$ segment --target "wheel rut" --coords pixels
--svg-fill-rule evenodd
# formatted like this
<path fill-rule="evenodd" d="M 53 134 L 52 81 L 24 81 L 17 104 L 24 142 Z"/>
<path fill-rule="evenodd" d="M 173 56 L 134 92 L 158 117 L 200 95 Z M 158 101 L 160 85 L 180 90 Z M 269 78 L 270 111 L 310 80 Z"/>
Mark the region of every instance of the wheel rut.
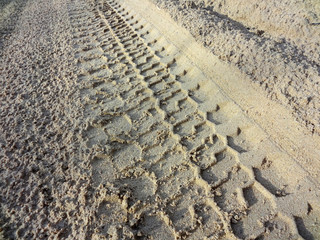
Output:
<path fill-rule="evenodd" d="M 151 25 L 132 11 L 114 1 L 102 1 L 98 0 L 87 3 L 83 1 L 73 1 L 69 8 L 70 20 L 74 28 L 74 44 L 77 49 L 76 59 L 81 73 L 78 77 L 81 88 L 81 100 L 84 106 L 88 124 L 83 136 L 92 155 L 92 177 L 96 187 L 104 188 L 110 192 L 101 203 L 98 210 L 99 227 L 94 237 L 105 237 L 109 239 L 302 239 L 309 234 L 304 222 L 311 205 L 308 201 L 308 195 L 303 199 L 294 199 L 298 193 L 297 186 L 302 179 L 294 181 L 291 173 L 285 175 L 279 168 L 279 159 L 283 159 L 283 164 L 294 161 L 270 141 L 264 132 L 242 112 L 240 108 L 221 92 L 182 52 L 169 42 Z M 287 200 L 296 207 L 286 207 Z"/>

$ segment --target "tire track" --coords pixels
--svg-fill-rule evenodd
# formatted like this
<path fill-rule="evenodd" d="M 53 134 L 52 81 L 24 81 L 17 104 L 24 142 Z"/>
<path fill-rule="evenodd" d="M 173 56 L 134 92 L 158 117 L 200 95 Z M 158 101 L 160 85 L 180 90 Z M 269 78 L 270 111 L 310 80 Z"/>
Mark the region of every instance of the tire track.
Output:
<path fill-rule="evenodd" d="M 252 123 L 242 116 L 239 109 L 216 89 L 209 85 L 211 91 L 216 93 L 215 102 L 209 104 L 204 97 L 207 82 L 204 76 L 154 29 L 114 2 L 97 1 L 90 7 L 82 3 L 84 7 L 70 13 L 72 23 L 75 28 L 75 42 L 79 50 L 76 56 L 83 73 L 78 80 L 84 85 L 82 96 L 89 122 L 85 135 L 87 147 L 92 151 L 93 177 L 96 185 L 112 186 L 118 194 L 101 203 L 99 217 L 104 225 L 99 234 L 121 238 L 133 236 L 139 240 L 150 235 L 156 239 L 197 239 L 205 237 L 212 239 L 274 239 L 281 235 L 283 239 L 298 238 L 305 229 L 297 228 L 293 214 L 287 211 L 282 212 L 281 198 L 287 197 L 287 192 L 275 183 L 279 179 L 282 183 L 287 181 L 273 173 L 274 167 L 268 156 L 264 155 L 257 157 L 256 149 L 259 142 L 249 135 L 251 131 L 258 133 Z M 189 81 L 193 78 L 199 78 L 198 82 Z M 119 209 L 110 213 L 111 209 Z M 274 151 L 281 151 L 273 147 Z M 122 226 L 120 230 L 117 224 Z"/>
<path fill-rule="evenodd" d="M 156 97 L 151 98 L 150 95 L 146 98 L 155 104 L 152 104 L 152 108 L 162 115 L 166 119 L 167 112 L 171 113 L 168 105 L 180 106 L 176 101 L 187 101 L 188 97 L 187 93 L 181 94 L 180 99 L 175 99 L 177 93 L 182 93 L 181 89 L 177 87 L 179 91 L 170 91 L 172 88 L 164 86 L 157 88 L 157 86 L 162 82 L 154 82 L 150 81 L 154 88 L 150 87 L 145 78 L 151 79 L 150 77 L 154 76 L 154 73 L 160 74 L 160 79 L 164 79 L 162 72 L 166 73 L 164 66 L 157 61 L 152 62 L 154 53 L 151 53 L 150 60 L 140 64 L 133 63 L 144 56 L 139 56 L 139 52 L 135 52 L 137 48 L 141 47 L 140 51 L 150 50 L 142 42 L 133 47 L 128 42 L 134 42 L 135 38 L 131 38 L 135 35 L 133 31 L 130 39 L 122 38 L 123 30 L 128 32 L 127 26 L 121 22 L 120 18 L 112 8 L 107 6 L 105 10 L 110 11 L 115 15 L 117 20 L 120 20 L 121 24 L 116 21 L 110 21 L 106 22 L 109 27 L 110 33 L 114 36 L 129 62 L 135 69 L 139 69 L 136 77 L 140 78 L 145 85 L 143 91 L 151 90 L 152 94 L 148 94 Z M 177 134 L 177 128 L 184 123 L 189 122 L 189 119 L 183 119 L 180 123 L 168 125 L 167 129 L 173 130 L 172 136 L 180 143 L 175 143 L 181 145 L 176 149 L 183 149 L 186 145 L 181 138 L 186 136 L 183 133 Z M 208 200 L 212 206 L 216 211 L 223 222 L 225 229 L 230 237 L 235 238 L 232 233 L 227 220 L 215 203 L 208 198 Z M 198 174 L 199 169 L 193 164 L 187 167 L 193 168 L 197 175 L 195 183 L 200 182 L 200 187 L 204 182 Z M 151 166 L 151 170 L 157 169 L 156 165 Z M 171 76 L 171 87 L 175 84 Z M 151 135 L 157 137 L 157 133 L 153 131 Z M 162 185 L 169 184 L 171 179 L 166 182 L 162 183 Z M 168 152 L 172 155 L 177 153 L 177 151 L 173 152 Z M 178 167 L 178 160 L 173 167 Z M 168 161 L 166 156 L 163 160 L 168 162 Z M 164 169 L 170 172 L 169 167 Z M 181 110 L 173 110 L 173 112 L 178 112 Z M 102 20 L 104 16 L 99 15 Z M 154 164 L 158 165 L 159 161 Z M 116 27 L 116 31 L 112 30 Z M 195 118 L 199 118 L 199 116 L 195 116 Z M 166 135 L 166 139 L 170 136 Z M 189 146 L 189 151 L 192 150 Z M 152 171 L 157 173 L 157 170 Z M 159 81 L 159 77 L 158 79 L 155 81 Z M 160 170 L 162 173 L 163 169 Z M 108 22 L 112 23 L 108 24 Z M 182 156 L 181 160 L 183 160 Z M 165 176 L 166 172 L 164 172 Z M 169 91 L 162 91 L 167 90 Z"/>

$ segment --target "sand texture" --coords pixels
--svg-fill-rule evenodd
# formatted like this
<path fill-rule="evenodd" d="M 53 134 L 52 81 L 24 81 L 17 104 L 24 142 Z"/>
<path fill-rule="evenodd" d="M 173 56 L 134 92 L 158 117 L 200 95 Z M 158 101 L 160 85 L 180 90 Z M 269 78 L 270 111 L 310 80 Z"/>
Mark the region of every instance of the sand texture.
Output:
<path fill-rule="evenodd" d="M 320 193 L 319 189 L 320 169 L 317 158 L 318 146 L 316 113 L 310 115 L 310 120 L 307 125 L 300 109 L 309 110 L 298 105 L 295 110 L 281 110 L 283 106 L 261 94 L 255 98 L 247 96 L 254 88 L 241 82 L 251 81 L 253 75 L 243 77 L 232 64 L 223 65 L 223 61 L 216 56 L 209 60 L 212 54 L 176 23 L 174 19 L 184 20 L 175 7 L 167 10 L 173 18 L 163 11 L 164 6 L 179 6 L 180 2 L 169 0 L 158 9 L 151 1 L 103 0 L 88 1 L 84 0 L 30 0 L 15 10 L 17 16 L 8 17 L 14 26 L 3 41 L 0 64 L 0 239 L 156 239 L 160 240 L 189 239 L 320 239 Z M 286 120 L 284 124 L 271 116 L 265 118 L 258 114 L 251 115 L 250 109 L 260 108 L 265 103 Z M 245 56 L 241 63 L 252 69 L 260 69 L 262 63 Z M 304 88 L 315 94 L 316 86 L 312 80 L 306 78 Z M 278 137 L 267 122 L 279 125 L 283 130 Z M 299 139 L 291 140 L 296 132 L 287 130 L 299 125 Z M 194 3 L 182 10 L 194 9 L 186 17 L 196 16 Z M 258 102 L 256 106 L 246 107 L 250 101 Z M 275 85 L 269 92 L 282 91 Z M 220 85 L 231 85 L 240 91 L 234 91 L 232 87 L 225 88 Z M 279 65 L 279 72 L 283 68 L 292 64 Z M 292 103 L 284 101 L 285 106 L 293 107 Z M 238 100 L 233 94 L 242 96 L 244 100 Z M 315 66 L 309 71 L 316 76 Z M 300 117 L 299 124 L 292 116 Z M 267 41 L 260 46 L 269 46 Z M 241 49 L 234 52 L 240 55 Z M 188 44 L 182 42 L 186 37 Z"/>
<path fill-rule="evenodd" d="M 319 1 L 263 1 L 249 0 L 243 1 L 225 0 L 221 1 L 199 0 L 192 1 L 186 0 L 153 0 L 161 8 L 167 10 L 173 18 L 190 31 L 197 40 L 222 60 L 236 66 L 249 76 L 258 85 L 265 90 L 268 97 L 291 108 L 296 119 L 306 125 L 311 132 L 320 134 L 320 96 L 320 5 Z"/>
<path fill-rule="evenodd" d="M 0 55 L 4 47 L 3 46 L 4 41 L 8 39 L 9 38 L 9 34 L 14 30 L 18 18 L 20 13 L 24 7 L 26 2 L 21 0 L 4 0 L 0 1 Z"/>

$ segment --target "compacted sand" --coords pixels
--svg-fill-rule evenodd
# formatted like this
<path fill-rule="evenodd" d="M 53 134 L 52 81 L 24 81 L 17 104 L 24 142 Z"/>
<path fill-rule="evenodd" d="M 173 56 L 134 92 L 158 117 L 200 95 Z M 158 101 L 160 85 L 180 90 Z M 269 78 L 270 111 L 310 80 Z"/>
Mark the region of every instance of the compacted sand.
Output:
<path fill-rule="evenodd" d="M 106 1 L 66 0 L 32 0 L 24 1 L 1 1 L 0 38 L 0 239 L 278 239 L 320 239 L 319 94 L 319 53 L 318 3 L 309 1 L 305 5 L 293 1 L 289 4 L 273 2 L 245 1 L 241 5 L 230 1 L 212 1 L 132 0 Z M 295 27 L 283 30 L 289 23 Z M 274 10 L 274 18 L 269 15 Z"/>

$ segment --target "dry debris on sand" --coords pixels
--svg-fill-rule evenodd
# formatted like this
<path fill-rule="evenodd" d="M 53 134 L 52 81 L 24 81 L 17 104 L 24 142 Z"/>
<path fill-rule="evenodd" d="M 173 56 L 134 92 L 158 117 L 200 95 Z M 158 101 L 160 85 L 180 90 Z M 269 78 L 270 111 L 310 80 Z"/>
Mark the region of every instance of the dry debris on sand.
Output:
<path fill-rule="evenodd" d="M 320 194 L 319 190 L 320 170 L 315 157 L 319 128 L 319 57 L 315 53 L 320 46 L 310 38 L 316 36 L 315 24 L 302 28 L 310 34 L 298 37 L 293 31 L 281 33 L 285 41 L 280 43 L 273 39 L 278 32 L 249 18 L 240 25 L 237 21 L 248 15 L 239 4 L 237 12 L 218 2 L 153 1 L 161 8 L 146 0 L 31 0 L 24 2 L 14 1 L 1 1 L 0 30 L 0 47 L 0 238 L 11 239 L 268 239 L 320 239 Z M 286 118 L 293 113 L 305 124 L 305 137 L 287 145 L 284 137 L 275 138 L 268 134 L 267 119 L 253 119 L 242 102 L 234 101 L 233 94 L 245 96 L 252 90 L 233 92 L 221 87 L 221 83 L 238 87 L 247 80 L 266 81 L 265 89 L 284 105 L 291 107 L 290 114 L 282 112 Z M 182 23 L 199 41 L 205 43 L 220 60 L 212 55 L 212 74 L 204 69 L 210 58 L 202 55 L 203 48 L 160 9 L 166 9 L 178 23 Z M 243 80 L 233 65 L 222 65 L 221 60 L 227 60 L 251 76 Z M 295 148 L 290 152 L 288 146 L 300 146 L 312 139 L 312 143 L 303 149 Z M 260 28 L 256 33 L 247 30 L 246 26 Z M 305 152 L 311 152 L 304 161 L 299 156 Z M 308 22 L 317 23 L 315 12 Z M 186 38 L 189 45 L 184 48 L 181 38 Z M 267 98 L 260 96 L 267 103 L 277 107 Z M 289 94 L 289 85 L 298 91 Z M 199 55 L 204 60 L 195 62 Z M 308 103 L 302 103 L 308 95 Z M 229 5 L 233 1 L 222 1 Z"/>

